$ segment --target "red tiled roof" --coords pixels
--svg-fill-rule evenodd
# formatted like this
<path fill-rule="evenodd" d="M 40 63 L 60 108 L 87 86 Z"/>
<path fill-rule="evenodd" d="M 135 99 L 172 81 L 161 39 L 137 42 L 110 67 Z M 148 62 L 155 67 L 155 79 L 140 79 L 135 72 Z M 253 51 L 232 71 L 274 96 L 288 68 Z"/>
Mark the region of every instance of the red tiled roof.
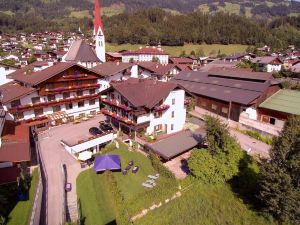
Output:
<path fill-rule="evenodd" d="M 36 89 L 28 87 L 22 86 L 19 84 L 15 82 L 10 82 L 6 84 L 0 86 L 0 90 L 3 96 L 2 103 L 4 103 L 5 104 L 20 98 L 31 93 L 35 91 Z"/>
<path fill-rule="evenodd" d="M 122 95 L 126 99 L 136 108 L 140 107 L 144 107 L 150 109 L 152 108 L 162 100 L 168 96 L 170 92 L 178 86 L 174 83 L 168 82 L 162 82 L 151 79 L 141 79 L 131 78 L 127 80 L 120 82 L 111 83 L 111 88 L 103 92 L 104 93 L 114 89 Z"/>
<path fill-rule="evenodd" d="M 20 175 L 21 170 L 17 167 L 11 167 L 7 168 L 1 168 L 0 171 L 0 185 L 9 184 L 17 182 L 17 180 Z"/>
<path fill-rule="evenodd" d="M 111 76 L 123 71 L 132 67 L 134 65 L 130 63 L 111 62 L 106 62 L 101 64 L 100 64 L 93 68 L 91 69 L 94 71 L 103 76 Z"/>
<path fill-rule="evenodd" d="M 29 131 L 29 127 L 25 125 L 16 125 L 15 122 L 11 121 L 6 121 L 4 127 L 2 134 L 2 144 L 0 150 L 0 162 L 26 162 L 30 161 L 30 154 Z"/>
<path fill-rule="evenodd" d="M 172 57 L 168 60 L 175 64 L 193 64 L 193 59 L 192 59 L 188 57 Z"/>
<path fill-rule="evenodd" d="M 97 74 L 96 72 L 86 68 L 82 66 L 75 63 L 61 62 L 52 66 L 40 71 L 30 73 L 26 73 L 26 70 L 25 72 L 21 73 L 17 71 L 11 74 L 12 79 L 25 83 L 33 85 L 37 85 L 51 78 L 68 69 L 74 66 L 79 67 L 87 71 L 96 73 Z"/>
<path fill-rule="evenodd" d="M 131 50 L 123 52 L 122 55 L 142 55 L 140 54 L 149 55 L 168 55 L 168 53 L 167 53 L 163 50 L 159 50 L 158 48 L 146 47 L 147 48 L 143 48 L 136 50 L 133 51 Z"/>
<path fill-rule="evenodd" d="M 159 63 L 153 62 L 139 62 L 137 65 L 149 71 L 158 75 L 165 75 L 171 70 L 175 67 L 179 67 L 175 64 L 164 64 L 164 65 Z"/>

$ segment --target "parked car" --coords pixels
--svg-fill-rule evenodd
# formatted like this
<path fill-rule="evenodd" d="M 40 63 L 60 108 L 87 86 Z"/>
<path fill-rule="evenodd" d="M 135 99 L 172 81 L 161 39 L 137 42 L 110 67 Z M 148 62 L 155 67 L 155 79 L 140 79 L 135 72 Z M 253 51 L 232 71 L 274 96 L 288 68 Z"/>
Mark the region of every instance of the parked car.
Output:
<path fill-rule="evenodd" d="M 99 129 L 97 127 L 93 127 L 89 129 L 89 133 L 93 135 L 100 135 L 104 133 Z"/>
<path fill-rule="evenodd" d="M 113 131 L 113 129 L 111 125 L 103 121 L 101 121 L 99 127 L 102 131 L 106 132 L 111 131 Z"/>

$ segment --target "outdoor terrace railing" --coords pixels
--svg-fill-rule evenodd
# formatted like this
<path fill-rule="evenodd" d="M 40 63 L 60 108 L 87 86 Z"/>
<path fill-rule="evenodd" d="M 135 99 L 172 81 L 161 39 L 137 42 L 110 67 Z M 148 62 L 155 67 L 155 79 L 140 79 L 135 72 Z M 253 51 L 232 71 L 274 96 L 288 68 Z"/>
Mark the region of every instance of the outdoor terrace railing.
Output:
<path fill-rule="evenodd" d="M 85 85 L 78 85 L 65 87 L 61 87 L 52 89 L 45 89 L 45 92 L 47 92 L 47 94 L 57 94 L 67 92 L 79 90 L 87 90 L 92 89 L 99 88 L 102 86 L 99 84 L 87 84 Z"/>
<path fill-rule="evenodd" d="M 159 105 L 161 106 L 156 106 L 154 109 L 155 112 L 160 112 L 168 110 L 170 107 L 169 105 Z"/>
<path fill-rule="evenodd" d="M 106 109 L 102 109 L 101 111 L 102 113 L 111 117 L 119 121 L 129 125 L 137 125 L 134 121 L 130 120 L 126 117 L 124 117 L 117 115 L 117 114 Z"/>
<path fill-rule="evenodd" d="M 77 97 L 72 97 L 65 99 L 56 100 L 52 101 L 40 102 L 39 103 L 23 105 L 12 108 L 9 109 L 9 112 L 12 113 L 22 112 L 30 110 L 42 108 L 51 106 L 62 105 L 66 103 L 77 102 L 85 100 L 90 100 L 99 98 L 99 94 L 94 94 L 92 95 L 88 95 Z"/>
<path fill-rule="evenodd" d="M 131 108 L 123 104 L 118 103 L 115 99 L 111 100 L 105 99 L 101 99 L 103 103 L 108 104 L 108 105 L 117 107 L 124 110 L 128 112 L 132 110 Z"/>

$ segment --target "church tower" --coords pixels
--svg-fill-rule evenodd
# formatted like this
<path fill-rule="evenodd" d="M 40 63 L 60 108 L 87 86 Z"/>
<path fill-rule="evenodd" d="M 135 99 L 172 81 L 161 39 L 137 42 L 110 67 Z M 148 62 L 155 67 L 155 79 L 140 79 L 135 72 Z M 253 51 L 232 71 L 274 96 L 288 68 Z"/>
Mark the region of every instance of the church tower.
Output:
<path fill-rule="evenodd" d="M 98 58 L 103 62 L 105 62 L 105 52 L 106 54 L 105 47 L 105 39 L 103 25 L 101 18 L 101 13 L 99 0 L 95 0 L 95 9 L 94 28 L 94 34 L 96 46 L 96 53 Z"/>

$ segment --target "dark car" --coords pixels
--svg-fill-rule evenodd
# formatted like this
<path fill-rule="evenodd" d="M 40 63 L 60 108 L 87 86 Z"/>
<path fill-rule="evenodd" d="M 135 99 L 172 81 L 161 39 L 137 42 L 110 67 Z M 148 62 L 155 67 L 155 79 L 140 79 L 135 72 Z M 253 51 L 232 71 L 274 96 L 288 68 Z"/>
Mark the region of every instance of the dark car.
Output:
<path fill-rule="evenodd" d="M 111 125 L 107 123 L 103 122 L 100 122 L 99 128 L 103 131 L 105 132 L 112 131 L 113 131 L 113 129 Z"/>
<path fill-rule="evenodd" d="M 101 135 L 103 132 L 96 127 L 93 127 L 89 129 L 89 133 L 93 135 Z"/>

